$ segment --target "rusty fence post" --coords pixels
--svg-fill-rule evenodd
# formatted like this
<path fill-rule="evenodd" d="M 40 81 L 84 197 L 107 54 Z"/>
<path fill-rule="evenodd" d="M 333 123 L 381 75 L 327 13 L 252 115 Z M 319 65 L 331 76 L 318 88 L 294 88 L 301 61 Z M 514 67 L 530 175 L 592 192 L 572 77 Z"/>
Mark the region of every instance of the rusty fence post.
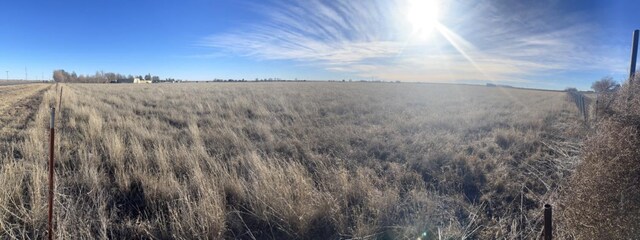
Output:
<path fill-rule="evenodd" d="M 53 239 L 53 214 L 54 182 L 54 141 L 55 131 L 54 127 L 55 119 L 55 109 L 53 106 L 50 111 L 51 118 L 50 121 L 50 134 L 49 157 L 49 184 L 48 207 L 48 239 Z"/>
<path fill-rule="evenodd" d="M 544 207 L 544 228 L 543 232 L 544 240 L 551 240 L 552 238 L 552 206 L 549 204 L 545 204 Z"/>

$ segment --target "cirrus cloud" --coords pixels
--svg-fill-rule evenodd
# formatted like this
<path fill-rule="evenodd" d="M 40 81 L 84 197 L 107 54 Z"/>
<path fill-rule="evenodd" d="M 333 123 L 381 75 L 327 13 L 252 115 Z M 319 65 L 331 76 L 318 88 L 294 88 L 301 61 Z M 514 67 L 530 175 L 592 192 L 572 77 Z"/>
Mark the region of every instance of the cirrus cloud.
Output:
<path fill-rule="evenodd" d="M 440 1 L 444 13 L 440 25 L 428 40 L 420 40 L 414 36 L 404 15 L 409 6 L 406 0 L 337 1 L 309 0 L 254 6 L 258 15 L 262 13 L 267 21 L 256 23 L 234 31 L 208 36 L 200 40 L 198 45 L 213 49 L 217 53 L 223 53 L 265 60 L 290 60 L 296 62 L 315 65 L 328 71 L 346 73 L 361 77 L 373 77 L 390 80 L 447 82 L 452 81 L 475 81 L 525 82 L 539 74 L 563 71 L 579 71 L 587 69 L 602 69 L 620 71 L 621 61 L 598 53 L 607 50 L 590 41 L 588 37 L 597 31 L 597 26 L 584 21 L 580 14 L 562 14 L 553 11 L 553 1 L 547 1 L 525 11 L 526 5 L 515 3 L 496 3 L 487 0 L 470 3 L 466 1 Z"/>

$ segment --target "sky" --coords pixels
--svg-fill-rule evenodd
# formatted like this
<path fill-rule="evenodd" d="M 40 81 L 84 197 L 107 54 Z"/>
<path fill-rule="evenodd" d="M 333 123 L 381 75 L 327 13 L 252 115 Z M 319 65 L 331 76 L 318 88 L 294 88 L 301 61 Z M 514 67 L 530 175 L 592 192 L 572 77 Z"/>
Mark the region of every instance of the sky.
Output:
<path fill-rule="evenodd" d="M 161 77 L 190 80 L 271 78 L 321 80 L 372 80 L 485 84 L 492 83 L 535 88 L 562 89 L 573 86 L 586 91 L 592 82 L 608 75 L 622 82 L 628 74 L 632 31 L 640 27 L 640 2 L 632 0 L 609 1 L 581 0 L 340 0 L 189 0 L 179 1 L 157 0 L 59 0 L 55 1 L 17 0 L 2 0 L 0 4 L 0 79 L 21 79 L 50 79 L 54 69 L 63 69 L 81 74 L 92 74 L 99 71 L 138 75 L 150 73 Z"/>

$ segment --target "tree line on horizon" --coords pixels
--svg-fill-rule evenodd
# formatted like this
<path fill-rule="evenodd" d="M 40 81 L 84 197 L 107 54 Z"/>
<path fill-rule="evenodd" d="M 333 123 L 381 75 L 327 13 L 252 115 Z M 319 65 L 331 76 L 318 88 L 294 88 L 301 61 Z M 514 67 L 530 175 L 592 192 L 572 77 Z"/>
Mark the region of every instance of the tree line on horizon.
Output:
<path fill-rule="evenodd" d="M 53 78 L 55 82 L 78 83 L 132 83 L 135 78 L 150 80 L 154 82 L 159 82 L 161 81 L 159 77 L 148 74 L 144 76 L 140 75 L 136 76 L 130 74 L 128 75 L 110 72 L 98 71 L 97 70 L 95 74 L 91 75 L 76 74 L 75 71 L 70 73 L 62 69 L 53 71 Z"/>

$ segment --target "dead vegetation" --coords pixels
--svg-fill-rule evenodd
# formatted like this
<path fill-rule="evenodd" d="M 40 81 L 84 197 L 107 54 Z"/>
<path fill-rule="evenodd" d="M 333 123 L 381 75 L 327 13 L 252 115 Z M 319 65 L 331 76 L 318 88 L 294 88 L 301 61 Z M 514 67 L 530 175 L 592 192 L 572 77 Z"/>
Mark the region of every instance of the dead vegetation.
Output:
<path fill-rule="evenodd" d="M 594 133 L 588 138 L 583 155 L 585 159 L 580 165 L 572 179 L 571 184 L 562 202 L 565 209 L 563 219 L 565 223 L 562 227 L 566 229 L 565 237 L 581 239 L 632 239 L 640 236 L 640 165 L 638 161 L 640 157 L 640 99 L 637 95 L 640 90 L 640 84 L 624 84 L 620 92 L 606 99 L 607 103 L 599 106 L 599 116 Z"/>
<path fill-rule="evenodd" d="M 21 155 L 21 151 L 10 148 L 12 142 L 18 141 L 21 136 L 18 132 L 25 131 L 28 123 L 33 120 L 34 114 L 38 106 L 41 101 L 42 95 L 48 86 L 44 84 L 32 84 L 28 85 L 0 86 L 0 155 L 7 154 Z"/>
<path fill-rule="evenodd" d="M 58 115 L 57 156 L 56 235 L 61 239 L 78 238 L 277 239 L 394 238 L 533 238 L 539 234 L 541 205 L 557 196 L 557 190 L 577 162 L 582 127 L 576 109 L 563 93 L 451 85 L 413 84 L 249 83 L 243 84 L 117 85 L 65 85 L 63 106 Z M 49 106 L 55 103 L 56 87 L 45 93 L 33 120 L 10 147 L 22 151 L 21 156 L 3 154 L 0 178 L 0 227 L 3 238 L 40 238 L 45 235 L 46 213 L 46 128 Z"/>

